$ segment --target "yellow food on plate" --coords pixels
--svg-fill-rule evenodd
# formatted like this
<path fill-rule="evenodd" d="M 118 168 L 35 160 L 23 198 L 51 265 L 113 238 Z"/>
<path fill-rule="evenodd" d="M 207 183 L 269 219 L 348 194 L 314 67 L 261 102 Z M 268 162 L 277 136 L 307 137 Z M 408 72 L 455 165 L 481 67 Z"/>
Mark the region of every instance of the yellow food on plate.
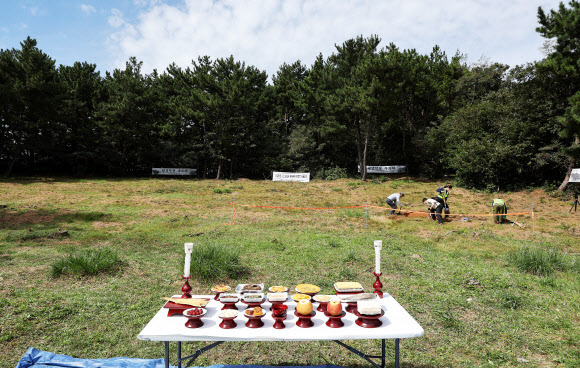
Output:
<path fill-rule="evenodd" d="M 283 292 L 287 291 L 287 287 L 283 286 L 273 286 L 269 288 L 270 293 L 271 292 Z"/>
<path fill-rule="evenodd" d="M 335 284 L 336 290 L 340 291 L 343 290 L 363 290 L 363 289 L 362 285 L 358 282 L 336 282 Z"/>
<path fill-rule="evenodd" d="M 228 291 L 232 288 L 231 287 L 223 284 L 217 284 L 219 285 L 214 285 L 211 289 L 212 291 L 217 292 L 223 292 Z"/>
<path fill-rule="evenodd" d="M 163 299 L 173 302 L 177 304 L 187 305 L 197 307 L 204 307 L 210 302 L 206 299 L 190 298 L 171 298 L 163 297 Z"/>
<path fill-rule="evenodd" d="M 312 298 L 308 295 L 304 294 L 295 294 L 291 296 L 295 301 L 299 301 L 304 299 L 309 300 Z"/>
<path fill-rule="evenodd" d="M 316 293 L 320 292 L 320 287 L 310 284 L 300 284 L 296 286 L 296 291 L 298 291 L 300 293 Z"/>

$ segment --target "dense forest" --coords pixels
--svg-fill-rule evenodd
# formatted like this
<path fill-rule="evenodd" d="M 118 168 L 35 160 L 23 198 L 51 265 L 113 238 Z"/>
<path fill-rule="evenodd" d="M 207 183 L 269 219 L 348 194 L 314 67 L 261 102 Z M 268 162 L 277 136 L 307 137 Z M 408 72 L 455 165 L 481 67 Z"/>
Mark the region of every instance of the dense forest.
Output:
<path fill-rule="evenodd" d="M 379 36 L 361 36 L 345 41 L 327 58 L 320 53 L 311 67 L 298 62 L 282 65 L 273 77 L 232 57 L 219 59 L 201 56 L 185 69 L 172 64 L 163 72 L 143 73 L 138 59 L 127 60 L 126 67 L 101 75 L 96 65 L 82 62 L 60 67 L 29 36 L 18 49 L 0 50 L 0 175 L 142 176 L 151 174 L 151 167 L 196 167 L 200 178 L 268 178 L 272 171 L 305 171 L 320 179 L 358 175 L 366 178 L 365 165 L 407 165 L 409 174 L 437 178 L 450 175 L 463 186 L 497 190 L 559 183 L 580 158 L 580 2 L 572 1 L 548 13 L 538 8 L 538 32 L 546 38 L 545 59 L 532 64 L 511 66 L 485 61 L 468 66 L 460 52 L 450 57 L 437 46 L 425 56 L 414 50 L 400 50 L 394 43 L 379 49 Z"/>

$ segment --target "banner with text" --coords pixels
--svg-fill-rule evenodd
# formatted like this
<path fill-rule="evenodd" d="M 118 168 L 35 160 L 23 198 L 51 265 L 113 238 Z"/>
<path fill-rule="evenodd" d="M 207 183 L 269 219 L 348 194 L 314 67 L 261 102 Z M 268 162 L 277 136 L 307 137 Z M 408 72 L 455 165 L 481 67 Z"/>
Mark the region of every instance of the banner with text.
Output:
<path fill-rule="evenodd" d="M 405 173 L 406 171 L 406 166 L 402 165 L 396 165 L 394 166 L 367 166 L 367 173 L 376 174 L 390 174 Z M 360 174 L 360 166 L 358 166 L 358 170 Z"/>
<path fill-rule="evenodd" d="M 575 168 L 574 170 L 573 168 L 570 176 L 569 182 L 578 183 L 580 183 L 580 168 Z"/>
<path fill-rule="evenodd" d="M 181 175 L 183 176 L 196 175 L 196 173 L 197 169 L 187 168 L 152 168 L 152 175 Z"/>
<path fill-rule="evenodd" d="M 305 182 L 309 182 L 310 180 L 310 173 L 299 173 L 279 172 L 273 172 L 273 181 L 290 181 Z"/>

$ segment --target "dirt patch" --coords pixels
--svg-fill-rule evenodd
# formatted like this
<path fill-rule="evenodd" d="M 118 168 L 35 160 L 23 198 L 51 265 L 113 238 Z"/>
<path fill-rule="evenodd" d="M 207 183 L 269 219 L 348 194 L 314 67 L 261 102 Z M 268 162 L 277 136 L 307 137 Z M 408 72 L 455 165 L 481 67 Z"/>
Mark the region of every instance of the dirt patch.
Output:
<path fill-rule="evenodd" d="M 43 223 L 48 223 L 53 222 L 60 216 L 70 213 L 70 212 L 65 210 L 55 213 L 47 213 L 44 211 L 35 210 L 31 211 L 21 212 L 11 211 L 0 214 L 0 223 L 3 228 L 10 228 L 22 226 L 27 225 Z"/>

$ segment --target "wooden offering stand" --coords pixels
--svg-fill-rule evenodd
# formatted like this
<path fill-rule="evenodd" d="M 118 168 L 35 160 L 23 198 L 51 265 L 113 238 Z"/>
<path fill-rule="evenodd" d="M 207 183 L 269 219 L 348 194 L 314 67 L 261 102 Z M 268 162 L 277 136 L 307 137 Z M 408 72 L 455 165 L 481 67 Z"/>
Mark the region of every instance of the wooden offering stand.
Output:
<path fill-rule="evenodd" d="M 316 310 L 320 312 L 326 313 L 327 309 L 327 306 L 329 302 L 319 302 L 318 301 L 319 305 Z"/>
<path fill-rule="evenodd" d="M 244 316 L 248 318 L 248 322 L 246 322 L 245 326 L 249 328 L 259 328 L 264 326 L 264 322 L 262 321 L 262 317 L 265 316 L 265 312 L 258 316 L 249 315 L 245 313 L 244 312 Z"/>
<path fill-rule="evenodd" d="M 272 316 L 275 320 L 275 324 L 274 322 L 273 328 L 278 329 L 282 329 L 286 327 L 284 323 L 283 324 L 283 320 L 285 320 L 287 316 L 287 306 L 282 304 L 274 305 L 272 309 L 271 307 L 272 312 Z"/>
<path fill-rule="evenodd" d="M 261 306 L 261 304 L 263 304 L 265 300 L 263 299 L 259 301 L 255 302 L 250 302 L 243 300 L 243 296 L 242 299 L 242 303 L 243 303 L 247 305 L 247 309 Z"/>
<path fill-rule="evenodd" d="M 272 311 L 273 310 L 275 306 L 284 305 L 284 303 L 287 301 L 270 301 L 271 305 L 270 307 L 270 311 Z"/>
<path fill-rule="evenodd" d="M 237 327 L 237 323 L 233 320 L 237 317 L 219 317 L 223 320 L 222 321 L 219 325 L 220 328 L 225 329 L 231 329 Z"/>
<path fill-rule="evenodd" d="M 347 315 L 346 314 L 343 310 L 340 315 L 330 315 L 327 311 L 323 314 L 330 319 L 326 322 L 326 326 L 333 328 L 339 328 L 344 326 L 344 322 L 342 322 L 342 318 Z"/>
<path fill-rule="evenodd" d="M 297 326 L 303 328 L 308 328 L 314 326 L 314 324 L 311 319 L 316 315 L 315 311 L 312 312 L 308 315 L 303 315 L 295 311 L 294 314 L 297 318 L 298 316 L 298 320 L 296 323 Z"/>
<path fill-rule="evenodd" d="M 357 310 L 357 302 L 355 301 L 349 301 L 345 302 L 347 303 L 346 311 L 350 313 L 355 313 Z"/>
<path fill-rule="evenodd" d="M 201 315 L 190 315 L 184 314 L 184 316 L 188 319 L 186 323 L 185 322 L 185 327 L 190 328 L 198 328 L 203 326 L 204 324 L 201 318 L 205 313 Z"/>
<path fill-rule="evenodd" d="M 355 311 L 354 315 L 358 317 L 355 321 L 356 324 L 361 327 L 366 328 L 374 328 L 379 327 L 383 324 L 382 323 L 379 318 L 380 318 L 385 315 L 383 310 L 381 310 L 381 313 L 377 315 L 362 315 L 357 311 Z"/>
<path fill-rule="evenodd" d="M 237 306 L 236 305 L 237 302 L 221 302 L 223 305 L 222 310 L 228 309 L 237 310 L 238 310 Z"/>
<path fill-rule="evenodd" d="M 273 324 L 273 328 L 278 329 L 283 329 L 286 327 L 283 321 L 286 319 L 287 315 L 285 312 L 282 316 L 273 316 L 274 320 L 275 318 L 275 323 Z"/>

